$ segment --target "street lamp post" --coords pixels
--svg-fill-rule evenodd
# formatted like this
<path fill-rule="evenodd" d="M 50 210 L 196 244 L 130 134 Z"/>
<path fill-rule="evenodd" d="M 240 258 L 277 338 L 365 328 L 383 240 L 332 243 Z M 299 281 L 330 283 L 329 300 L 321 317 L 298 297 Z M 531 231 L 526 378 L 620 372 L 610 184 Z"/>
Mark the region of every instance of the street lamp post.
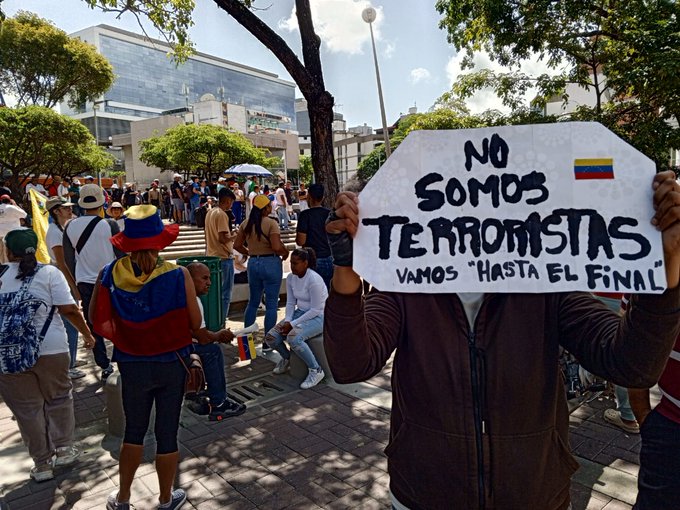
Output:
<path fill-rule="evenodd" d="M 371 7 L 368 7 L 362 11 L 362 19 L 369 24 L 372 46 L 376 76 L 379 101 L 381 112 L 386 159 L 391 155 L 391 149 L 387 124 L 383 97 L 378 62 L 376 49 L 372 27 L 372 24 L 375 20 L 377 15 L 375 9 Z"/>

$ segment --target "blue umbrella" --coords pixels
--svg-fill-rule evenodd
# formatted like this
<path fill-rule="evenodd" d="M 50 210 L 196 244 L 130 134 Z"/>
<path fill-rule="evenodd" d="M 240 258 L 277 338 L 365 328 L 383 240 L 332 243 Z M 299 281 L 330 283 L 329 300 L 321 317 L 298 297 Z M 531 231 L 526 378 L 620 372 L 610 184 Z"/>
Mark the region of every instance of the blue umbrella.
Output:
<path fill-rule="evenodd" d="M 253 164 L 239 164 L 231 167 L 223 172 L 226 174 L 242 175 L 251 176 L 259 176 L 272 177 L 273 175 L 270 171 L 263 167 L 259 165 Z"/>

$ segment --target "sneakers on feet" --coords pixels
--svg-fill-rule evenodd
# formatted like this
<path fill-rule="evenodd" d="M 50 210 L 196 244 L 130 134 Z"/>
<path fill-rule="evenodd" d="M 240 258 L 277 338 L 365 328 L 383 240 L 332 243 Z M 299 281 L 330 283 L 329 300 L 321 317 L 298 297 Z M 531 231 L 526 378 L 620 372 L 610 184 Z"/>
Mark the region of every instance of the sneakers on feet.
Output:
<path fill-rule="evenodd" d="M 56 449 L 56 456 L 54 466 L 66 466 L 71 464 L 76 461 L 80 454 L 79 450 L 74 446 L 68 447 L 61 447 Z"/>
<path fill-rule="evenodd" d="M 136 508 L 128 502 L 118 502 L 117 499 L 118 493 L 118 489 L 116 489 L 108 496 L 106 506 L 106 510 L 133 510 Z"/>
<path fill-rule="evenodd" d="M 322 381 L 325 376 L 324 371 L 320 368 L 316 369 L 310 369 L 307 378 L 301 383 L 300 388 L 303 389 L 309 389 L 315 386 Z"/>
<path fill-rule="evenodd" d="M 242 415 L 247 409 L 246 405 L 237 402 L 227 397 L 224 402 L 217 406 L 211 408 L 209 416 L 209 421 L 220 421 L 226 418 Z"/>
<path fill-rule="evenodd" d="M 604 420 L 611 424 L 616 426 L 628 433 L 633 434 L 639 434 L 640 430 L 639 426 L 637 422 L 627 422 L 623 421 L 620 411 L 613 409 L 606 409 L 603 416 Z"/>
<path fill-rule="evenodd" d="M 83 378 L 86 374 L 82 371 L 75 368 L 71 369 L 70 368 L 68 372 L 70 379 L 72 379 L 73 380 Z"/>
<path fill-rule="evenodd" d="M 272 371 L 273 374 L 275 374 L 279 375 L 289 371 L 290 369 L 290 359 L 281 358 Z"/>
<path fill-rule="evenodd" d="M 108 377 L 112 374 L 114 370 L 113 365 L 110 364 L 107 368 L 103 369 L 101 375 L 101 383 L 105 383 Z"/>
<path fill-rule="evenodd" d="M 171 495 L 171 500 L 167 503 L 163 504 L 159 504 L 158 509 L 161 510 L 175 510 L 181 508 L 186 501 L 186 494 L 184 490 L 180 489 L 175 489 Z"/>
<path fill-rule="evenodd" d="M 50 480 L 54 478 L 53 467 L 52 463 L 49 462 L 44 464 L 34 466 L 30 471 L 30 478 L 37 482 L 42 482 Z"/>

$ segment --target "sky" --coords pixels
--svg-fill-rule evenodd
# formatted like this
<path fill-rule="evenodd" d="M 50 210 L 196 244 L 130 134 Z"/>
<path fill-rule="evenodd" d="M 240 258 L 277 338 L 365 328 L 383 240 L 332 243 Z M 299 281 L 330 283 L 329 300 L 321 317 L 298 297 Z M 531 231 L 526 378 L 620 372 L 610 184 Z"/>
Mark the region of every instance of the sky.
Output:
<path fill-rule="evenodd" d="M 311 0 L 315 27 L 322 41 L 321 58 L 327 90 L 335 97 L 336 111 L 343 114 L 348 126 L 367 124 L 375 129 L 381 126 L 380 114 L 371 46 L 369 27 L 361 18 L 361 11 L 370 4 L 377 10 L 377 19 L 373 24 L 388 125 L 413 106 L 425 112 L 443 92 L 448 91 L 459 70 L 460 57 L 446 39 L 446 33 L 438 28 L 439 16 L 434 7 L 434 0 L 389 0 L 385 1 L 351 0 Z M 275 73 L 285 79 L 291 79 L 285 69 L 266 48 L 211 0 L 197 0 L 190 34 L 196 50 Z M 9 17 L 21 9 L 34 12 L 69 33 L 97 24 L 105 24 L 140 33 L 141 29 L 136 18 L 128 13 L 119 19 L 116 14 L 90 9 L 83 0 L 4 0 L 3 8 Z M 301 59 L 301 53 L 293 0 L 256 0 L 257 14 L 281 36 Z M 490 93 L 481 93 L 470 101 L 469 105 L 475 113 L 500 104 Z M 151 37 L 159 37 L 157 32 L 148 21 L 144 26 Z M 494 66 L 482 54 L 477 60 L 481 66 Z"/>

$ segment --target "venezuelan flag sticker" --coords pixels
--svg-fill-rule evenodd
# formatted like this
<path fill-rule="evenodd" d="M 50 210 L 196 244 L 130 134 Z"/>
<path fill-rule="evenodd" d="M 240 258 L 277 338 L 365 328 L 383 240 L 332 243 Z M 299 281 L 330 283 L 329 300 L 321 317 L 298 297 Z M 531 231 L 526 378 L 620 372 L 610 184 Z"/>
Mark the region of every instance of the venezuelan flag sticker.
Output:
<path fill-rule="evenodd" d="M 256 359 L 256 351 L 253 336 L 252 334 L 237 337 L 237 342 L 240 360 L 242 361 Z"/>
<path fill-rule="evenodd" d="M 598 159 L 574 159 L 574 167 L 575 179 L 579 180 L 602 179 L 614 179 L 613 163 L 613 159 L 609 158 L 602 158 Z"/>

